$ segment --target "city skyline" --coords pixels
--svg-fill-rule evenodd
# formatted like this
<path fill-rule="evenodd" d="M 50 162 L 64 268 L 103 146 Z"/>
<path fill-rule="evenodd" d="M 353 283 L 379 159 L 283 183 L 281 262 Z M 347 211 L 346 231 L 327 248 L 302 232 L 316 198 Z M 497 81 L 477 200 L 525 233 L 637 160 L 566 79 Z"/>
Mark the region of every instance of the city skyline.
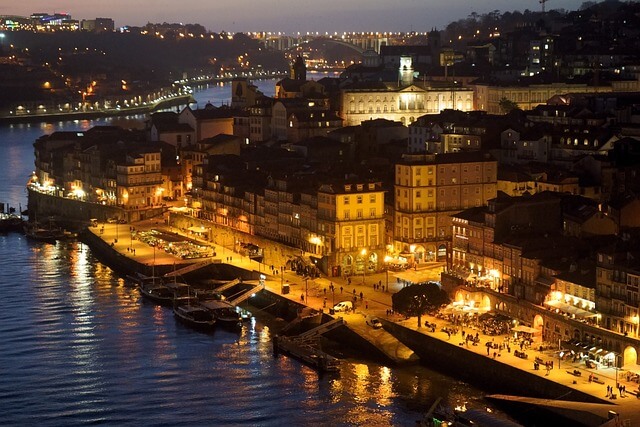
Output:
<path fill-rule="evenodd" d="M 8 4 L 0 5 L 0 15 L 13 15 L 28 16 L 33 13 L 68 13 L 75 19 L 93 19 L 97 17 L 112 18 L 118 28 L 125 25 L 142 26 L 149 22 L 154 23 L 164 22 L 190 24 L 200 24 L 214 32 L 282 31 L 288 33 L 304 32 L 387 31 L 427 31 L 433 28 L 443 29 L 450 22 L 465 18 L 474 12 L 481 14 L 497 10 L 501 12 L 520 10 L 541 11 L 540 0 L 495 0 L 481 4 L 471 4 L 463 0 L 433 0 L 422 3 L 417 0 L 398 0 L 392 3 L 379 0 L 367 1 L 357 0 L 346 3 L 335 0 L 328 0 L 322 3 L 311 2 L 303 7 L 293 0 L 267 1 L 258 4 L 245 0 L 222 0 L 215 3 L 204 3 L 198 0 L 185 0 L 179 3 L 167 0 L 137 0 L 129 2 L 116 1 L 107 3 L 96 0 L 79 1 L 75 0 L 35 0 L 22 5 Z M 576 10 L 583 4 L 584 0 L 547 0 L 546 10 L 558 9 Z"/>

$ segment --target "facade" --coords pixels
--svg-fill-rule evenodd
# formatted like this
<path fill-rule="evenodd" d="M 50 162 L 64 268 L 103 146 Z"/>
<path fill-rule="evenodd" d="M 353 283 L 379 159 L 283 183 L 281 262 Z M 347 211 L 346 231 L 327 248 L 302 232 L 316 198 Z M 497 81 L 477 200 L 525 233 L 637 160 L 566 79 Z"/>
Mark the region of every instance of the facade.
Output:
<path fill-rule="evenodd" d="M 203 109 L 198 109 L 194 110 L 187 106 L 179 113 L 179 122 L 189 125 L 195 132 L 195 141 L 199 141 L 203 139 L 215 136 L 219 134 L 233 134 L 234 117 L 238 111 L 227 107 L 215 107 L 211 104 L 207 104 Z"/>
<path fill-rule="evenodd" d="M 385 255 L 385 230 L 384 193 L 380 183 L 355 183 L 324 184 L 320 188 L 317 194 L 318 206 L 317 210 L 318 224 L 318 235 L 324 239 L 329 273 L 334 276 L 340 276 L 363 275 L 379 271 L 383 266 Z"/>
<path fill-rule="evenodd" d="M 505 114 L 500 105 L 502 98 L 516 103 L 521 110 L 530 110 L 545 103 L 554 96 L 575 93 L 591 94 L 613 92 L 624 82 L 613 82 L 608 85 L 593 85 L 568 83 L 526 84 L 510 85 L 479 81 L 470 85 L 474 90 L 475 109 L 485 111 L 491 114 Z M 634 90 L 640 89 L 640 84 L 636 80 Z"/>
<path fill-rule="evenodd" d="M 639 297 L 640 275 L 640 252 L 636 244 L 632 242 L 633 237 L 626 233 L 618 244 L 599 251 L 597 255 L 596 282 L 596 308 L 600 315 L 600 323 L 603 327 L 625 335 L 630 335 L 637 338 L 639 334 L 639 322 L 640 310 Z"/>
<path fill-rule="evenodd" d="M 396 82 L 392 83 L 384 83 L 380 82 L 375 84 L 365 83 L 360 85 L 354 84 L 342 90 L 341 101 L 341 114 L 346 126 L 359 124 L 363 121 L 376 119 L 380 118 L 400 122 L 405 125 L 409 125 L 422 115 L 438 113 L 445 109 L 456 109 L 469 112 L 473 107 L 473 90 L 452 85 L 433 86 L 415 82 L 405 86 L 400 85 Z"/>
<path fill-rule="evenodd" d="M 395 193 L 394 245 L 394 253 L 411 254 L 416 262 L 446 261 L 452 236 L 451 231 L 451 217 L 464 209 L 486 205 L 488 200 L 496 197 L 497 185 L 497 162 L 490 155 L 478 152 L 461 153 L 414 155 L 406 155 L 401 163 L 396 164 L 394 189 Z"/>
<path fill-rule="evenodd" d="M 123 205 L 126 208 L 132 207 L 136 208 L 161 204 L 164 192 L 162 184 L 161 167 L 161 154 L 159 150 L 139 150 L 127 155 L 125 163 L 117 165 L 117 175 L 116 179 L 118 187 L 118 192 L 117 197 L 119 205 Z"/>

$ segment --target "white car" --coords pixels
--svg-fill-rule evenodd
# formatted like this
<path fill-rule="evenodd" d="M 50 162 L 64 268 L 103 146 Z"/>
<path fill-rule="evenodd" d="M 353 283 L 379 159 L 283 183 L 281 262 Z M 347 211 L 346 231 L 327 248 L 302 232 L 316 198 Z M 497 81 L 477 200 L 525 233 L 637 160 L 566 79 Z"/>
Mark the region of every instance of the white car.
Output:
<path fill-rule="evenodd" d="M 343 301 L 336 304 L 332 309 L 336 312 L 344 312 L 351 311 L 353 308 L 353 303 L 350 301 Z"/>
<path fill-rule="evenodd" d="M 380 320 L 379 319 L 374 317 L 375 318 L 368 319 L 366 322 L 367 324 L 375 329 L 379 329 L 383 326 Z"/>

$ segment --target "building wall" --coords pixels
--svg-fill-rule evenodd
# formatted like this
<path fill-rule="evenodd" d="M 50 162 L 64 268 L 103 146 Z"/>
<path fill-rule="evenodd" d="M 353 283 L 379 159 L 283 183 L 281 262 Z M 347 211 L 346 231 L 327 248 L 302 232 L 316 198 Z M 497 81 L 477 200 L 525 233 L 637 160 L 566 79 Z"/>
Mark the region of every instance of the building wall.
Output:
<path fill-rule="evenodd" d="M 457 109 L 463 111 L 471 111 L 473 107 L 473 91 L 469 89 L 458 88 L 445 90 L 423 89 L 416 86 L 410 86 L 409 88 L 401 89 L 375 90 L 344 90 L 342 94 L 342 110 L 340 114 L 343 118 L 345 126 L 358 125 L 365 120 L 384 119 L 401 122 L 406 125 L 413 123 L 419 117 L 426 114 L 438 113 L 445 109 Z"/>
<path fill-rule="evenodd" d="M 443 260 L 452 238 L 451 215 L 470 207 L 485 205 L 488 200 L 496 196 L 497 186 L 497 162 L 492 159 L 475 162 L 466 162 L 436 163 L 436 156 L 415 156 L 416 160 L 423 157 L 424 161 L 409 162 L 396 165 L 394 192 L 395 192 L 394 243 L 395 250 L 401 252 L 412 252 L 416 260 L 430 261 L 436 259 Z"/>

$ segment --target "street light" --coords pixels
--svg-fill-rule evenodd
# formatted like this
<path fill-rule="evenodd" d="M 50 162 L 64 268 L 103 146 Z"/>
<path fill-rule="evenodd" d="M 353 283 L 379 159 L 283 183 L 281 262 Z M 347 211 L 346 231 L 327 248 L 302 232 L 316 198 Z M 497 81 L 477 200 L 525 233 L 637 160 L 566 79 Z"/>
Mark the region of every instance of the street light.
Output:
<path fill-rule="evenodd" d="M 389 264 L 390 262 L 393 258 L 389 256 L 385 256 L 384 260 L 385 264 L 386 278 L 386 288 L 385 288 L 388 292 L 389 286 L 389 274 L 388 272 L 389 268 Z"/>
<path fill-rule="evenodd" d="M 365 282 L 366 262 L 367 249 L 362 249 L 361 253 L 363 260 L 363 272 L 362 270 L 363 278 L 362 283 L 364 286 Z"/>

